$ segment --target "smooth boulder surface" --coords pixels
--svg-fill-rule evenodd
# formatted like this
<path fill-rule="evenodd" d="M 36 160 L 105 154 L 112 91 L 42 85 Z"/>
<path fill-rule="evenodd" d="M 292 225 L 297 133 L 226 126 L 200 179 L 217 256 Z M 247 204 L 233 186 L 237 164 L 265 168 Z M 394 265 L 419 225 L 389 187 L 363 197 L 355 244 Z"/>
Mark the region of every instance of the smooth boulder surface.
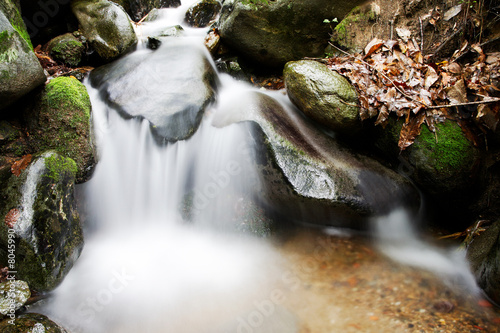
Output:
<path fill-rule="evenodd" d="M 259 64 L 270 67 L 282 67 L 286 62 L 301 59 L 305 57 L 314 57 L 323 56 L 331 31 L 330 25 L 323 22 L 324 20 L 337 18 L 339 21 L 357 5 L 363 2 L 359 0 L 347 1 L 313 0 L 281 0 L 271 1 L 267 4 L 251 5 L 246 5 L 239 1 L 227 0 L 223 5 L 218 23 L 218 28 L 223 42 L 240 55 Z"/>
<path fill-rule="evenodd" d="M 264 193 L 258 196 L 269 209 L 291 221 L 352 228 L 367 228 L 369 217 L 386 214 L 401 205 L 416 209 L 420 206 L 420 198 L 418 192 L 407 179 L 369 158 L 350 151 L 322 132 L 310 121 L 301 116 L 299 110 L 284 107 L 276 98 L 259 92 L 250 92 L 232 97 L 234 102 L 224 112 L 218 112 L 213 124 L 220 127 L 239 122 L 250 122 L 252 135 L 257 144 L 257 164 L 263 181 Z"/>
<path fill-rule="evenodd" d="M 5 108 L 12 104 L 31 91 L 45 82 L 46 78 L 42 68 L 36 56 L 33 51 L 32 45 L 24 24 L 17 8 L 10 0 L 4 0 L 0 5 L 0 110 Z"/>
<path fill-rule="evenodd" d="M 316 61 L 308 60 L 288 62 L 285 66 L 283 74 L 287 93 L 291 101 L 306 115 L 312 119 L 336 132 L 344 134 L 352 134 L 357 132 L 361 127 L 361 121 L 359 117 L 359 109 L 357 106 L 358 100 L 356 91 L 352 85 L 342 76 L 336 72 L 331 70 L 325 65 Z"/>
<path fill-rule="evenodd" d="M 205 109 L 215 98 L 215 91 L 217 80 L 215 70 L 210 62 L 208 52 L 203 46 L 195 45 L 187 38 L 178 37 L 164 43 L 156 50 L 143 50 L 126 56 L 109 65 L 103 66 L 93 71 L 90 76 L 90 83 L 95 87 L 107 98 L 108 102 L 126 118 L 134 118 L 145 119 L 150 122 L 152 131 L 160 142 L 181 140 L 189 138 L 195 132 L 199 125 Z"/>
<path fill-rule="evenodd" d="M 13 233 L 16 246 L 15 250 L 16 256 L 14 265 L 9 269 L 17 271 L 16 277 L 25 281 L 34 289 L 41 291 L 51 291 L 61 282 L 79 256 L 83 246 L 82 230 L 74 196 L 74 187 L 77 168 L 76 163 L 72 160 L 59 155 L 54 152 L 47 152 L 34 159 L 18 176 L 11 174 L 6 183 L 0 189 L 0 244 L 0 264 L 4 266 L 8 265 L 8 240 L 13 238 L 8 236 Z"/>
<path fill-rule="evenodd" d="M 137 43 L 137 38 L 129 16 L 122 7 L 112 2 L 105 0 L 74 0 L 71 4 L 72 11 L 78 20 L 80 28 L 83 34 L 102 59 L 108 61 L 118 57 L 127 51 Z"/>

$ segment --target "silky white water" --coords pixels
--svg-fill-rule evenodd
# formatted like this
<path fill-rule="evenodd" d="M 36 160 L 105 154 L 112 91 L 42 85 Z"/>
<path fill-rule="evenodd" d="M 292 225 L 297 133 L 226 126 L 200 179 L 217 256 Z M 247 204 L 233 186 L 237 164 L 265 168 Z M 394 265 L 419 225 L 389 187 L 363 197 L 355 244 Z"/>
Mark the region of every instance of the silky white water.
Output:
<path fill-rule="evenodd" d="M 241 101 L 232 97 L 252 88 L 224 76 L 218 92 L 218 102 L 206 111 L 200 127 L 192 137 L 186 140 L 160 145 L 154 139 L 147 120 L 125 120 L 102 100 L 97 90 L 87 85 L 92 102 L 94 127 L 99 159 L 94 175 L 85 188 L 88 217 L 86 224 L 85 248 L 74 267 L 41 311 L 72 332 L 96 333 L 159 332 L 218 332 L 298 332 L 295 318 L 281 308 L 272 306 L 273 319 L 250 325 L 252 311 L 262 314 L 277 280 L 283 276 L 281 258 L 268 241 L 237 232 L 239 205 L 251 199 L 260 186 L 257 172 L 251 168 L 253 158 L 253 144 L 243 125 L 232 125 L 221 128 L 212 127 L 212 116 L 218 112 L 228 112 Z M 389 240 L 382 237 L 382 251 L 397 260 L 414 262 L 423 254 L 429 269 L 449 267 L 457 269 L 454 259 L 415 239 L 411 231 Z M 197 1 L 191 0 L 178 9 L 163 9 L 158 21 L 143 24 L 137 29 L 139 36 L 146 36 L 164 27 L 182 23 L 183 14 L 188 6 Z M 402 214 L 387 217 L 404 228 L 411 220 Z M 200 43 L 205 29 L 185 28 Z M 382 221 L 382 230 L 398 230 Z M 450 275 L 463 274 L 461 270 L 445 272 Z M 189 207 L 189 217 L 182 214 Z"/>

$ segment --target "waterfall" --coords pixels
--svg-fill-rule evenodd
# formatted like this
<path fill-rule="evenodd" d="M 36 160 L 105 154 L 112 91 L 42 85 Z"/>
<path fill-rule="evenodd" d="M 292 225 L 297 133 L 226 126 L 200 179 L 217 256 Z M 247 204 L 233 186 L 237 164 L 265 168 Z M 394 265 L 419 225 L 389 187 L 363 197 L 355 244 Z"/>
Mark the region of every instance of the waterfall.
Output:
<path fill-rule="evenodd" d="M 251 201 L 260 187 L 258 175 L 249 162 L 254 159 L 251 138 L 241 124 L 218 128 L 212 125 L 213 115 L 231 108 L 238 91 L 254 89 L 222 75 L 217 103 L 206 110 L 199 128 L 189 139 L 159 144 L 152 133 L 150 123 L 143 119 L 124 119 L 114 107 L 106 103 L 99 91 L 86 82 L 93 108 L 94 132 L 98 148 L 99 161 L 93 176 L 84 189 L 89 214 L 84 249 L 76 264 L 51 298 L 40 310 L 72 332 L 92 333 L 165 332 L 199 333 L 299 332 L 295 317 L 274 303 L 277 279 L 293 287 L 299 286 L 291 271 L 283 272 L 281 255 L 271 243 L 264 239 L 237 232 L 242 202 Z M 410 219 L 400 212 L 396 212 L 382 220 L 385 230 L 392 229 L 394 238 L 385 238 L 379 228 L 380 249 L 393 259 L 420 266 L 422 254 L 436 265 L 425 269 L 442 271 L 446 275 L 459 275 L 463 273 L 450 254 L 427 245 L 414 237 L 414 231 L 407 228 Z M 162 9 L 158 20 L 138 26 L 137 34 L 146 36 L 164 27 L 182 23 L 182 15 L 193 0 L 177 9 Z M 196 42 L 201 42 L 205 29 L 184 28 Z M 473 285 L 470 275 L 463 274 L 465 283 Z M 136 52 L 147 52 L 141 42 Z M 387 220 L 396 224 L 388 226 Z M 271 322 L 261 319 L 271 317 Z"/>

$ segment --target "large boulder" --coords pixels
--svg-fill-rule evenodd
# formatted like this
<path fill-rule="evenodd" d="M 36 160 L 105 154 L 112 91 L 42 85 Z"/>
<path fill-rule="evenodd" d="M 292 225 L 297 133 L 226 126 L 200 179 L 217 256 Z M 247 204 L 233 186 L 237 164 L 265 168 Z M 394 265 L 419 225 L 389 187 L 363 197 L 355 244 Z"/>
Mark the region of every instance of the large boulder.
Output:
<path fill-rule="evenodd" d="M 500 221 L 497 221 L 480 235 L 475 238 L 468 248 L 467 255 L 471 269 L 475 276 L 479 286 L 491 300 L 500 305 Z"/>
<path fill-rule="evenodd" d="M 25 116 L 28 126 L 30 145 L 33 151 L 38 152 L 53 149 L 62 155 L 73 159 L 77 164 L 78 169 L 77 176 L 77 181 L 82 182 L 88 179 L 95 163 L 94 148 L 92 144 L 90 126 L 91 102 L 85 86 L 75 78 L 67 77 L 58 77 L 48 83 L 28 110 Z"/>
<path fill-rule="evenodd" d="M 268 95 L 258 92 L 249 92 L 233 96 L 233 101 L 216 114 L 214 125 L 223 126 L 244 121 L 253 123 L 251 133 L 258 144 L 257 165 L 263 180 L 264 193 L 257 195 L 275 213 L 289 220 L 294 221 L 353 228 L 368 228 L 368 217 L 385 214 L 401 205 L 416 208 L 420 206 L 420 198 L 417 192 L 407 179 L 367 157 L 349 151 L 319 129 L 310 121 L 297 114 L 298 110 L 285 108 L 283 104 Z"/>
<path fill-rule="evenodd" d="M 356 91 L 352 85 L 342 76 L 336 72 L 331 70 L 325 65 L 316 61 L 308 60 L 303 60 L 299 61 L 288 62 L 285 66 L 283 74 L 287 93 L 291 101 L 305 114 L 312 119 L 336 132 L 347 134 L 352 134 L 358 131 L 361 127 L 361 121 L 359 117 L 359 109 L 357 105 L 358 100 Z"/>
<path fill-rule="evenodd" d="M 44 83 L 46 79 L 42 68 L 34 52 L 28 33 L 17 8 L 10 0 L 0 1 L 0 106 L 0 110 L 5 108 L 13 103 L 36 87 Z"/>
<path fill-rule="evenodd" d="M 4 333 L 24 333 L 28 332 L 33 333 L 68 333 L 68 331 L 44 315 L 35 313 L 28 313 L 17 316 L 14 320 L 7 319 L 1 322 L 0 323 L 0 331 Z"/>
<path fill-rule="evenodd" d="M 137 43 L 137 38 L 129 16 L 121 6 L 107 0 L 74 0 L 71 4 L 72 10 L 78 21 L 83 34 L 102 59 L 107 60 L 111 60 L 116 58 L 124 53 Z"/>
<path fill-rule="evenodd" d="M 22 307 L 31 296 L 31 292 L 28 285 L 25 281 L 17 280 L 8 280 L 0 283 L 0 314 L 6 316 L 15 316 L 15 312 Z"/>
<path fill-rule="evenodd" d="M 83 245 L 82 231 L 74 197 L 74 186 L 77 169 L 76 163 L 70 159 L 59 155 L 54 152 L 47 152 L 34 159 L 29 166 L 20 172 L 19 176 L 11 174 L 6 183 L 0 190 L 0 263 L 13 271 L 17 271 L 16 277 L 25 281 L 34 289 L 40 291 L 48 291 L 54 289 L 62 280 L 69 271 L 81 252 Z M 8 246 L 15 243 L 14 248 Z"/>
<path fill-rule="evenodd" d="M 308 56 L 313 57 L 323 56 L 329 38 L 330 26 L 322 22 L 326 19 L 332 19 L 336 18 L 340 21 L 356 5 L 363 2 L 362 0 L 342 1 L 318 0 L 283 0 L 271 1 L 267 4 L 255 5 L 245 5 L 241 1 L 227 0 L 223 5 L 218 25 L 222 41 L 243 56 L 253 61 L 266 66 L 283 66 L 286 62 L 301 59 Z"/>
<path fill-rule="evenodd" d="M 146 119 L 150 122 L 152 131 L 160 141 L 173 141 L 185 139 L 191 136 L 199 126 L 204 110 L 215 99 L 215 90 L 217 79 L 215 71 L 209 59 L 209 54 L 202 46 L 193 44 L 189 39 L 180 37 L 163 44 L 156 50 L 145 50 L 128 55 L 111 64 L 99 68 L 91 72 L 90 79 L 92 86 L 98 88 L 112 106 L 116 108 L 124 117 Z"/>

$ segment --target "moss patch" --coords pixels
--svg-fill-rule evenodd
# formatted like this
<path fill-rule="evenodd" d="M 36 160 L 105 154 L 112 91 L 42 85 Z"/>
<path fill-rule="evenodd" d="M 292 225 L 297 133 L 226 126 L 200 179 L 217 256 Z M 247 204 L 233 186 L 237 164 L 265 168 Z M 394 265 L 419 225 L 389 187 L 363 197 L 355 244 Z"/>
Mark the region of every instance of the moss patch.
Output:
<path fill-rule="evenodd" d="M 469 169 L 474 158 L 474 153 L 472 144 L 466 138 L 458 124 L 450 121 L 436 125 L 436 134 L 432 133 L 426 126 L 423 126 L 421 134 L 416 141 L 414 149 L 422 149 L 426 151 L 428 160 L 436 171 L 444 175 L 452 175 L 463 169 Z"/>
<path fill-rule="evenodd" d="M 47 169 L 47 173 L 43 176 L 50 178 L 54 182 L 60 182 L 62 172 L 71 172 L 73 175 L 73 177 L 76 176 L 78 169 L 75 161 L 69 158 L 65 158 L 59 155 L 53 154 L 45 159 L 45 165 Z"/>

